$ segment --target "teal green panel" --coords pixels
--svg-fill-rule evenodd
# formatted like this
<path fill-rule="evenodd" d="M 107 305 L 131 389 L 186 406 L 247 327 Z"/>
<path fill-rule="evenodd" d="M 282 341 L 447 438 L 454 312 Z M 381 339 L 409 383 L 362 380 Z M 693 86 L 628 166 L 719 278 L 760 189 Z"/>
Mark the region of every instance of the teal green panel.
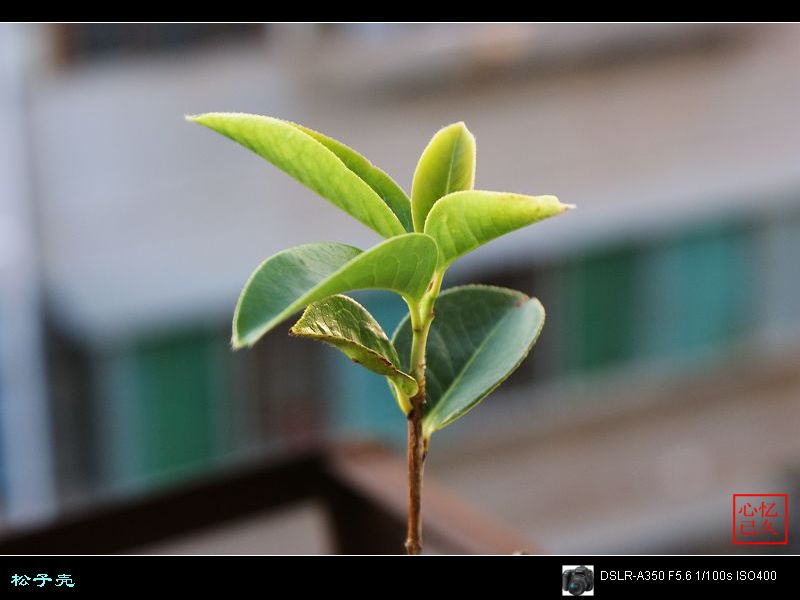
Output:
<path fill-rule="evenodd" d="M 526 369 L 526 363 L 530 364 L 534 382 L 541 383 L 554 380 L 568 369 L 568 349 L 575 330 L 570 321 L 570 306 L 567 282 L 569 270 L 563 262 L 558 262 L 540 268 L 534 271 L 530 286 L 518 289 L 540 300 L 546 311 L 546 321 L 540 337 L 530 356 L 520 368 Z"/>
<path fill-rule="evenodd" d="M 564 305 L 559 323 L 565 338 L 558 363 L 565 371 L 581 371 L 610 366 L 630 359 L 634 349 L 635 322 L 631 315 L 637 300 L 638 256 L 633 249 L 626 246 L 602 250 L 579 258 L 565 264 L 561 293 Z"/>
<path fill-rule="evenodd" d="M 646 324 L 641 342 L 641 355 L 650 358 L 677 358 L 690 360 L 703 355 L 713 355 L 747 330 L 755 282 L 753 278 L 751 237 L 749 229 L 728 225 L 713 225 L 668 240 L 654 247 L 646 257 L 647 275 L 642 285 L 646 298 L 641 321 Z"/>
<path fill-rule="evenodd" d="M 178 476 L 183 473 L 201 470 L 211 462 L 218 450 L 219 442 L 215 420 L 218 412 L 217 405 L 224 394 L 224 378 L 220 377 L 219 337 L 203 331 L 145 341 L 138 344 L 133 351 L 136 397 L 140 409 L 143 465 L 147 475 Z"/>

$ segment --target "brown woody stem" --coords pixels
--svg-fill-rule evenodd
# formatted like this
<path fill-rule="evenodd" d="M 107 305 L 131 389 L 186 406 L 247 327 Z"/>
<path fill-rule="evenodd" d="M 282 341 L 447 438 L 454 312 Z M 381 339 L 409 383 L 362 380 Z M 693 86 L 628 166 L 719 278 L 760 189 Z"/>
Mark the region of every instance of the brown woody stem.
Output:
<path fill-rule="evenodd" d="M 412 555 L 420 554 L 422 550 L 422 528 L 421 505 L 424 464 L 427 453 L 428 442 L 423 431 L 423 411 L 426 400 L 426 349 L 427 339 L 434 316 L 434 305 L 442 283 L 442 272 L 436 272 L 427 292 L 420 303 L 410 305 L 410 316 L 413 333 L 410 362 L 412 373 L 418 384 L 418 393 L 410 399 L 411 409 L 408 414 L 407 460 L 408 466 L 408 512 L 407 537 L 405 545 L 407 554 Z"/>
<path fill-rule="evenodd" d="M 408 416 L 408 445 L 407 450 L 408 472 L 408 509 L 407 538 L 405 544 L 407 555 L 419 555 L 422 550 L 422 529 L 421 508 L 424 462 L 424 444 L 422 432 L 422 407 L 425 397 L 418 394 L 412 401 L 413 407 Z"/>

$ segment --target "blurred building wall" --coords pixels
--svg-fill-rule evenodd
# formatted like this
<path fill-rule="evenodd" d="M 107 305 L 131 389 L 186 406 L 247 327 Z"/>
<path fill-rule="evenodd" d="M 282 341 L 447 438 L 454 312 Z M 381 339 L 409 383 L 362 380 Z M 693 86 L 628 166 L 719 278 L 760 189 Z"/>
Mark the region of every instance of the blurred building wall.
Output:
<path fill-rule="evenodd" d="M 65 43 L 62 31 L 32 25 L 24 32 L 52 47 L 31 74 L 28 94 L 42 288 L 47 304 L 49 362 L 59 496 L 64 499 L 160 484 L 205 472 L 245 453 L 287 447 L 336 432 L 376 434 L 395 440 L 405 428 L 380 378 L 353 370 L 331 352 L 274 334 L 248 354 L 227 352 L 228 321 L 241 284 L 263 258 L 288 246 L 319 240 L 341 241 L 368 248 L 378 238 L 255 156 L 183 120 L 183 114 L 219 110 L 263 113 L 298 121 L 340 139 L 362 152 L 408 189 L 418 155 L 438 126 L 464 119 L 478 139 L 477 187 L 537 194 L 554 193 L 580 210 L 494 242 L 454 267 L 446 285 L 469 280 L 517 287 L 542 298 L 549 320 L 531 360 L 479 412 L 443 434 L 452 447 L 467 447 L 474 439 L 547 429 L 554 416 L 598 410 L 632 381 L 657 383 L 743 355 L 762 360 L 798 344 L 799 305 L 795 261 L 800 230 L 800 130 L 798 126 L 800 39 L 796 26 L 695 25 L 345 26 L 277 25 L 207 44 L 161 44 L 147 37 L 144 51 L 100 52 L 105 42 Z M 385 294 L 360 296 L 390 332 L 402 314 L 402 306 Z M 131 31 L 103 30 L 110 40 L 139 39 Z"/>
<path fill-rule="evenodd" d="M 0 209 L 0 487 L 4 513 L 14 521 L 23 522 L 48 516 L 54 509 L 54 492 L 51 453 L 49 411 L 42 368 L 43 363 L 40 288 L 39 284 L 40 270 L 32 197 L 30 133 L 27 126 L 30 122 L 26 70 L 31 52 L 28 40 L 21 26 L 0 25 L 0 132 Z"/>

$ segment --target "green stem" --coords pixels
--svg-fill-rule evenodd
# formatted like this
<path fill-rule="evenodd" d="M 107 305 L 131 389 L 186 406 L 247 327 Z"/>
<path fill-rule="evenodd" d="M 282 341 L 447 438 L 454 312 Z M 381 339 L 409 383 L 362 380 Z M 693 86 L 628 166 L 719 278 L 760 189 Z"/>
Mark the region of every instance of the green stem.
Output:
<path fill-rule="evenodd" d="M 407 454 L 409 487 L 407 539 L 405 545 L 407 554 L 412 555 L 420 554 L 422 550 L 422 532 L 421 503 L 424 463 L 427 453 L 428 440 L 424 438 L 422 427 L 423 412 L 426 399 L 426 383 L 425 379 L 427 338 L 435 315 L 434 308 L 442 283 L 443 272 L 436 271 L 426 293 L 419 302 L 409 303 L 410 318 L 412 327 L 412 341 L 410 362 L 411 372 L 418 384 L 418 393 L 410 399 L 411 408 L 408 414 L 408 437 Z"/>

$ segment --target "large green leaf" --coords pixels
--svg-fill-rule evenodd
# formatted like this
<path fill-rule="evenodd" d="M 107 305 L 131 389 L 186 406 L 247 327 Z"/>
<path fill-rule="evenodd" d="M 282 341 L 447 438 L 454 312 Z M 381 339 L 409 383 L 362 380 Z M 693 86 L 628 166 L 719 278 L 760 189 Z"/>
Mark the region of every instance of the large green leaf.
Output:
<path fill-rule="evenodd" d="M 353 361 L 376 373 L 387 376 L 407 397 L 415 395 L 419 389 L 414 378 L 400 370 L 397 352 L 379 324 L 366 309 L 353 299 L 343 295 L 335 295 L 311 304 L 306 309 L 301 317 L 290 330 L 292 335 L 323 341 L 339 349 Z"/>
<path fill-rule="evenodd" d="M 574 206 L 563 204 L 554 196 L 529 196 L 510 193 L 483 191 L 463 191 L 449 194 L 437 202 L 427 216 L 424 231 L 436 240 L 440 250 L 440 267 L 446 267 L 459 257 L 496 238 L 530 224 L 561 213 Z"/>
<path fill-rule="evenodd" d="M 310 303 L 335 294 L 362 289 L 384 289 L 394 291 L 411 300 L 418 300 L 425 291 L 437 263 L 437 248 L 433 239 L 424 234 L 410 233 L 391 238 L 362 253 L 358 248 L 338 243 L 319 243 L 303 245 L 285 250 L 270 257 L 257 268 L 244 286 L 234 313 L 232 344 L 235 348 L 250 346 L 271 329 L 290 316 Z"/>
<path fill-rule="evenodd" d="M 289 122 L 318 141 L 332 152 L 352 171 L 366 182 L 384 201 L 394 213 L 408 232 L 413 231 L 410 200 L 401 187 L 385 172 L 372 164 L 367 158 L 341 142 L 304 126 Z"/>
<path fill-rule="evenodd" d="M 527 355 L 535 342 L 544 324 L 545 312 L 539 301 L 520 292 L 503 288 L 477 285 L 469 285 L 449 289 L 442 293 L 435 305 L 436 316 L 432 324 L 427 344 L 426 363 L 426 401 L 423 428 L 425 437 L 455 421 L 476 405 L 512 373 Z M 408 371 L 412 334 L 410 322 L 407 317 L 398 327 L 392 339 L 401 359 L 401 368 Z"/>
<path fill-rule="evenodd" d="M 443 128 L 435 134 L 423 152 L 414 173 L 411 196 L 414 231 L 423 231 L 426 218 L 433 205 L 442 197 L 453 192 L 472 189 L 474 185 L 476 152 L 475 139 L 462 121 Z"/>
<path fill-rule="evenodd" d="M 387 203 L 379 194 L 326 145 L 293 123 L 265 116 L 237 113 L 208 113 L 186 118 L 191 121 L 201 124 L 239 143 L 254 152 L 302 183 L 383 236 L 389 237 L 405 233 L 406 229 Z M 352 155 L 348 160 L 354 162 Z"/>

